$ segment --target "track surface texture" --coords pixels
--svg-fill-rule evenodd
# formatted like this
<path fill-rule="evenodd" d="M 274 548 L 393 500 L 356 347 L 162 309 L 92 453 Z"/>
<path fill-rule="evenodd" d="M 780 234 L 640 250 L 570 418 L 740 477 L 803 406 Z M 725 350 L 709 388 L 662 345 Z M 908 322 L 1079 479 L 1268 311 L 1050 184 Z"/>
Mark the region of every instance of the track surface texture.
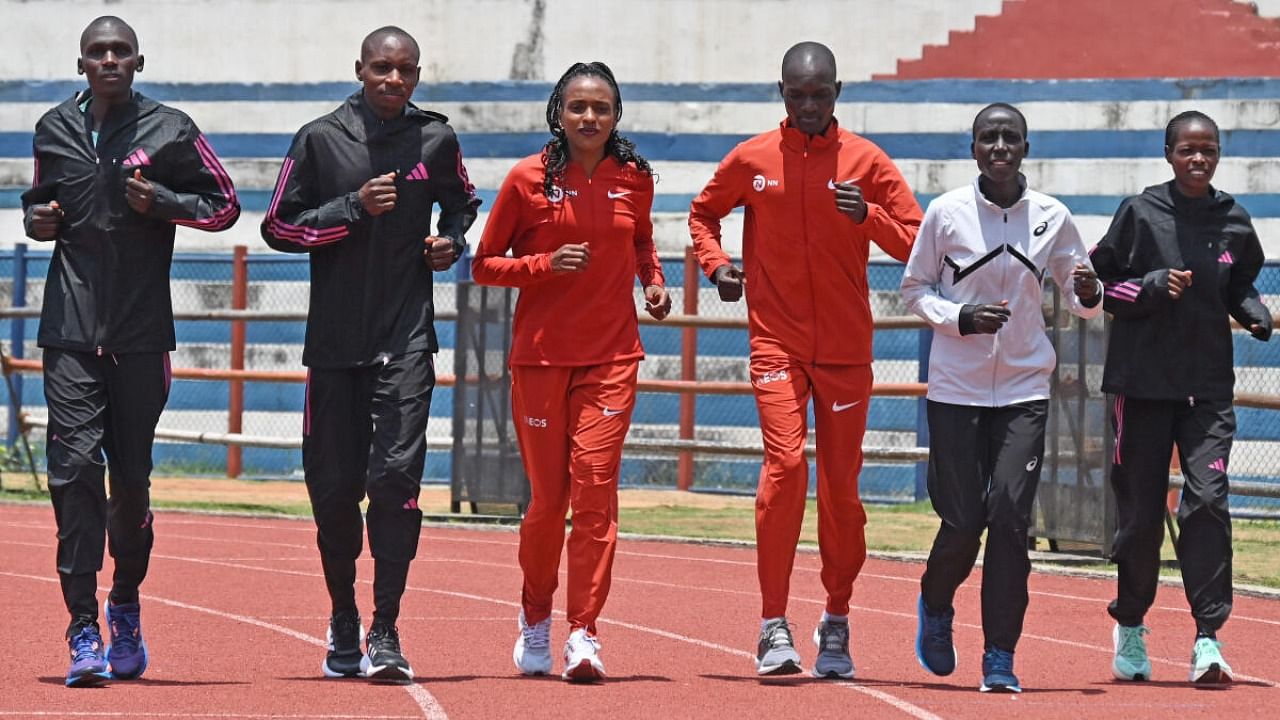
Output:
<path fill-rule="evenodd" d="M 1233 616 L 1220 636 L 1237 682 L 1224 688 L 1203 689 L 1186 683 L 1194 628 L 1180 587 L 1163 586 L 1147 620 L 1154 681 L 1126 684 L 1111 679 L 1111 622 L 1105 611 L 1113 581 L 1036 573 L 1031 577 L 1031 604 L 1015 667 L 1026 691 L 1020 695 L 980 694 L 979 569 L 957 595 L 957 672 L 939 679 L 923 671 L 914 657 L 915 605 L 921 564 L 870 559 L 855 587 L 851 620 L 856 677 L 852 682 L 811 679 L 807 674 L 765 681 L 755 677 L 753 661 L 759 610 L 753 548 L 625 540 L 619 543 L 611 595 L 599 628 L 608 681 L 588 686 L 517 675 L 511 660 L 520 590 L 515 532 L 425 527 L 419 558 L 412 569 L 399 624 L 405 653 L 417 674 L 414 684 L 396 685 L 320 677 L 328 610 L 311 522 L 162 512 L 156 519 L 156 543 L 149 577 L 142 590 L 143 624 L 152 662 L 143 679 L 83 690 L 62 687 L 66 667 L 65 618 L 55 574 L 53 515 L 49 506 L 0 504 L 0 648 L 0 718 L 578 718 L 978 718 L 1101 718 L 1274 717 L 1280 702 L 1280 602 L 1238 595 Z M 811 634 L 824 606 L 815 553 L 800 553 L 793 578 L 790 616 L 806 670 L 814 658 Z M 367 618 L 371 607 L 370 560 L 364 558 L 358 595 Z M 567 628 L 559 611 L 552 637 L 557 673 Z M 110 558 L 99 580 L 101 597 L 109 580 Z"/>

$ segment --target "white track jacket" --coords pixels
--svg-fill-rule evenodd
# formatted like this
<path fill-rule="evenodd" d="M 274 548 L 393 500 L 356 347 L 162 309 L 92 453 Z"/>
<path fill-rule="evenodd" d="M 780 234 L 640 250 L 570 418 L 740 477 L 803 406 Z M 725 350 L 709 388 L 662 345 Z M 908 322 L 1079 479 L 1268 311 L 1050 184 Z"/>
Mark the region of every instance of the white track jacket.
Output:
<path fill-rule="evenodd" d="M 1061 289 L 1069 312 L 1087 319 L 1102 313 L 1101 286 L 1094 307 L 1085 307 L 1073 291 L 1072 271 L 1077 263 L 1091 263 L 1069 210 L 1055 198 L 1026 188 L 1015 205 L 1005 210 L 982 196 L 976 178 L 972 185 L 945 193 L 930 202 L 902 278 L 901 292 L 910 310 L 928 322 L 933 329 L 927 397 L 932 401 L 969 406 L 999 407 L 1048 397 L 1056 355 L 1045 331 L 1042 282 L 1047 271 Z M 997 333 L 961 335 L 960 318 L 963 305 L 997 303 L 1007 299 L 1012 316 Z"/>

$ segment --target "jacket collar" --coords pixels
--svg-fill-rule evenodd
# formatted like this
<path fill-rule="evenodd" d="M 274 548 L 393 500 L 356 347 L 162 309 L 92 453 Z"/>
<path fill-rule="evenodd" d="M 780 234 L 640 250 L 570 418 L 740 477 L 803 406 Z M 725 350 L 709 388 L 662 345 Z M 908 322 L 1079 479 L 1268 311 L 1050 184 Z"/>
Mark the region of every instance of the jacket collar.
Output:
<path fill-rule="evenodd" d="M 153 113 L 162 106 L 134 89 L 128 101 L 112 108 L 105 117 L 102 126 L 98 129 L 99 137 L 104 139 L 122 128 L 134 125 L 141 119 Z M 58 107 L 58 114 L 74 127 L 87 128 L 86 112 L 81 110 L 82 105 L 93 100 L 92 91 L 87 88 L 72 96 Z"/>
<path fill-rule="evenodd" d="M 385 121 L 376 115 L 364 100 L 362 90 L 356 90 L 335 112 L 336 120 L 355 138 L 360 141 L 367 141 L 378 137 L 396 133 L 411 127 L 417 127 L 431 121 L 431 115 L 409 102 L 401 116 Z"/>
<path fill-rule="evenodd" d="M 784 145 L 791 149 L 799 151 L 822 151 L 836 144 L 839 136 L 839 127 L 838 122 L 834 116 L 824 134 L 811 136 L 799 130 L 791 125 L 789 119 L 784 119 L 780 124 L 780 130 Z"/>
<path fill-rule="evenodd" d="M 999 212 L 1004 212 L 1015 208 L 1029 201 L 1030 188 L 1025 176 L 1019 172 L 1019 179 L 1020 195 L 1013 205 L 1008 208 L 1003 208 L 986 197 L 981 190 L 980 183 L 981 175 L 975 176 L 972 185 L 976 202 L 980 205 L 984 205 L 993 210 Z"/>

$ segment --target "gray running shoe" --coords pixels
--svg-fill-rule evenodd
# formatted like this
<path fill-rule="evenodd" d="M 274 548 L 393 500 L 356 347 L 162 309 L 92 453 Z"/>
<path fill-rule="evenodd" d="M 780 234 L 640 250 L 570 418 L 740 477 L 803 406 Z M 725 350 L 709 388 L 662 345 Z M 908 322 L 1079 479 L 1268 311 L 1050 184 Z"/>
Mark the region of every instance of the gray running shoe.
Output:
<path fill-rule="evenodd" d="M 850 655 L 849 646 L 850 631 L 848 621 L 820 621 L 814 632 L 813 640 L 818 652 L 812 673 L 815 678 L 839 678 L 850 679 L 854 677 L 855 668 Z"/>
<path fill-rule="evenodd" d="M 791 632 L 785 617 L 767 622 L 759 637 L 757 652 L 757 674 L 763 676 L 796 674 L 802 672 L 799 656 L 795 648 Z"/>

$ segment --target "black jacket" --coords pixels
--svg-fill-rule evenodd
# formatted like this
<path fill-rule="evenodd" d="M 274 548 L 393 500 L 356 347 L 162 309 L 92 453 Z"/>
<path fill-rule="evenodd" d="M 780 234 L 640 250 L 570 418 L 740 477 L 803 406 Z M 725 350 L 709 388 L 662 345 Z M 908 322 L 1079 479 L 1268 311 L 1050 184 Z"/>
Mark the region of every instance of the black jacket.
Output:
<path fill-rule="evenodd" d="M 1229 315 L 1245 327 L 1261 325 L 1257 338 L 1266 341 L 1271 335 L 1271 316 L 1253 285 L 1265 258 L 1248 213 L 1227 193 L 1211 189 L 1208 197 L 1195 199 L 1182 196 L 1171 182 L 1150 187 L 1121 204 L 1104 239 L 1093 251 L 1091 260 L 1105 286 L 1105 309 L 1113 315 L 1102 390 L 1148 400 L 1232 400 L 1234 387 L 1233 346 Z M 1170 268 L 1192 270 L 1192 281 L 1177 301 L 1169 297 L 1167 285 Z"/>
<path fill-rule="evenodd" d="M 87 90 L 45 113 L 36 125 L 34 140 L 35 170 L 33 186 L 22 195 L 26 233 L 33 238 L 32 215 L 34 207 L 56 200 L 65 213 L 48 272 L 38 339 L 39 346 L 100 353 L 154 352 L 174 350 L 175 344 L 169 277 L 176 224 L 217 232 L 233 225 L 241 213 L 233 185 L 208 142 L 187 115 L 134 92 L 129 102 L 111 109 L 102 123 L 95 148 L 87 115 L 80 107 L 92 98 Z M 154 204 L 145 217 L 130 208 L 125 199 L 125 179 L 137 169 L 157 188 Z"/>
<path fill-rule="evenodd" d="M 432 290 L 432 272 L 423 258 L 424 239 L 431 235 L 432 204 L 442 206 L 436 235 L 453 239 L 457 256 L 464 247 L 464 234 L 476 218 L 479 201 L 467 177 L 457 139 L 444 116 L 409 105 L 402 116 L 384 122 L 375 116 L 357 91 L 338 109 L 304 126 L 297 133 L 282 168 L 260 232 L 268 245 L 284 252 L 311 252 L 310 304 L 303 360 L 308 367 L 334 368 L 367 365 L 411 351 L 437 351 Z M 367 215 L 356 193 L 368 179 L 396 170 L 397 201 L 395 209 L 377 216 Z"/>

